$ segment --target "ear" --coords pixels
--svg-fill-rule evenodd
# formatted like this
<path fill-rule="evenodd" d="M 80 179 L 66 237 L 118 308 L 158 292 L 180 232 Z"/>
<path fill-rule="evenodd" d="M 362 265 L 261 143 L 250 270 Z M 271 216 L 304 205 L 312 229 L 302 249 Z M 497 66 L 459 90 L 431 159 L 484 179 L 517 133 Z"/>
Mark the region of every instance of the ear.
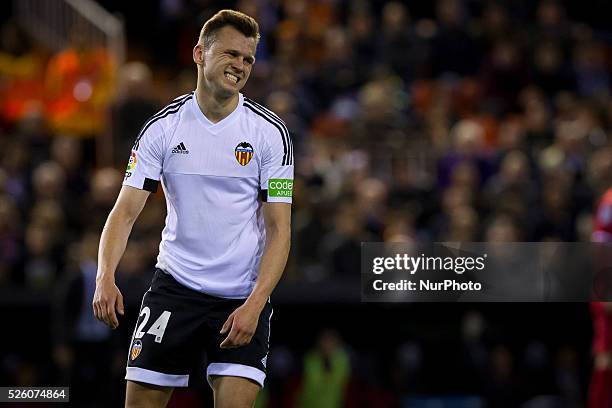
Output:
<path fill-rule="evenodd" d="M 196 44 L 193 49 L 193 59 L 195 64 L 198 65 L 203 65 L 204 63 L 204 46 L 200 44 Z"/>

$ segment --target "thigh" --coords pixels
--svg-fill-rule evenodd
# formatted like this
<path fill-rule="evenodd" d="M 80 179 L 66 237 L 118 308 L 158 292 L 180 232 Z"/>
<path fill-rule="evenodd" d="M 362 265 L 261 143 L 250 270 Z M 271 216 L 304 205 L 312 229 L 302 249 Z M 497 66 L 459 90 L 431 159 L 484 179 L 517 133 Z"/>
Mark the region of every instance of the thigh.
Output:
<path fill-rule="evenodd" d="M 150 408 L 165 408 L 172 394 L 173 388 L 171 387 L 165 387 L 148 384 L 127 381 L 126 392 L 126 400 L 125 407 L 128 408 Z"/>
<path fill-rule="evenodd" d="M 269 349 L 270 327 L 272 313 L 272 307 L 268 302 L 261 313 L 256 331 L 249 344 L 241 347 L 229 349 L 221 349 L 220 344 L 228 334 L 218 334 L 221 328 L 229 315 L 238 307 L 243 304 L 243 301 L 227 301 L 214 306 L 211 310 L 208 323 L 212 334 L 209 339 L 206 349 L 208 360 L 208 366 L 206 372 L 209 383 L 212 387 L 211 377 L 216 376 L 224 376 L 241 377 L 253 381 L 263 388 L 266 373 L 267 358 Z"/>
<path fill-rule="evenodd" d="M 130 346 L 125 380 L 170 387 L 187 387 L 189 380 L 189 373 L 195 359 L 203 354 L 205 341 L 204 339 L 205 321 L 197 294 L 179 284 L 170 276 L 158 270 L 154 278 L 150 290 L 144 295 L 142 304 Z"/>
<path fill-rule="evenodd" d="M 211 383 L 214 394 L 214 404 L 215 408 L 248 408 L 253 407 L 258 393 L 261 388 L 259 384 L 249 379 L 240 377 L 226 376 L 211 376 Z"/>

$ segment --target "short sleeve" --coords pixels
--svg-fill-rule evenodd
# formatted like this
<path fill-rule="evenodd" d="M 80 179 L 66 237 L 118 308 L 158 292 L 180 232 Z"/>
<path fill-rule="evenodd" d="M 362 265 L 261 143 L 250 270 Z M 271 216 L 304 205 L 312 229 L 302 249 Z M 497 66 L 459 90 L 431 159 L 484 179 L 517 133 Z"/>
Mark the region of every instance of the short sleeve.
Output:
<path fill-rule="evenodd" d="M 163 149 L 161 145 L 163 138 L 162 128 L 159 124 L 154 122 L 150 125 L 145 127 L 137 139 L 132 149 L 125 173 L 123 185 L 129 186 L 156 193 L 162 171 Z"/>
<path fill-rule="evenodd" d="M 289 132 L 283 122 L 274 122 L 274 126 L 267 127 L 265 137 L 267 144 L 261 163 L 260 185 L 262 200 L 268 202 L 273 202 L 292 203 L 293 186 L 294 176 L 293 153 L 293 148 Z"/>

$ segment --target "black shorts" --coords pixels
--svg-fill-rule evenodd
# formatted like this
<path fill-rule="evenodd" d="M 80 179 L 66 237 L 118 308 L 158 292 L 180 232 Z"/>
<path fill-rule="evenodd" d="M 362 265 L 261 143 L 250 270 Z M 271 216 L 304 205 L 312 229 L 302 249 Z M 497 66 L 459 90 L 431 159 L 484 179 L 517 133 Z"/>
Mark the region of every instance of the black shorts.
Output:
<path fill-rule="evenodd" d="M 176 387 L 187 386 L 189 381 L 189 373 L 195 359 L 205 353 L 207 361 L 206 375 L 210 384 L 210 377 L 215 375 L 244 377 L 253 380 L 263 387 L 266 371 L 266 364 L 269 346 L 270 321 L 272 314 L 272 306 L 267 302 L 261 313 L 256 331 L 249 345 L 231 349 L 220 349 L 220 344 L 229 333 L 221 335 L 220 331 L 227 318 L 233 311 L 244 303 L 244 299 L 237 300 L 214 297 L 188 288 L 180 284 L 170 275 L 157 269 L 152 281 L 151 288 L 145 293 L 130 347 L 128 358 L 126 379 L 151 384 Z"/>

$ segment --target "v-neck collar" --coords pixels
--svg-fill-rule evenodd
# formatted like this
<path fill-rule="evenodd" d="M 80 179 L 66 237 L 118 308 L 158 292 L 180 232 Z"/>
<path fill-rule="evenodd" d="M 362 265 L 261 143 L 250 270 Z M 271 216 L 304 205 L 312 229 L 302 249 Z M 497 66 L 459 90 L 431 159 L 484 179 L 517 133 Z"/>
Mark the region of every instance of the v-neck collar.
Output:
<path fill-rule="evenodd" d="M 238 117 L 240 113 L 244 98 L 240 92 L 239 95 L 239 100 L 237 105 L 235 109 L 227 116 L 218 122 L 214 123 L 207 118 L 201 110 L 198 104 L 196 93 L 195 90 L 192 97 L 193 101 L 192 105 L 196 116 L 200 122 L 202 124 L 210 131 L 214 133 L 218 132 L 224 128 Z"/>

